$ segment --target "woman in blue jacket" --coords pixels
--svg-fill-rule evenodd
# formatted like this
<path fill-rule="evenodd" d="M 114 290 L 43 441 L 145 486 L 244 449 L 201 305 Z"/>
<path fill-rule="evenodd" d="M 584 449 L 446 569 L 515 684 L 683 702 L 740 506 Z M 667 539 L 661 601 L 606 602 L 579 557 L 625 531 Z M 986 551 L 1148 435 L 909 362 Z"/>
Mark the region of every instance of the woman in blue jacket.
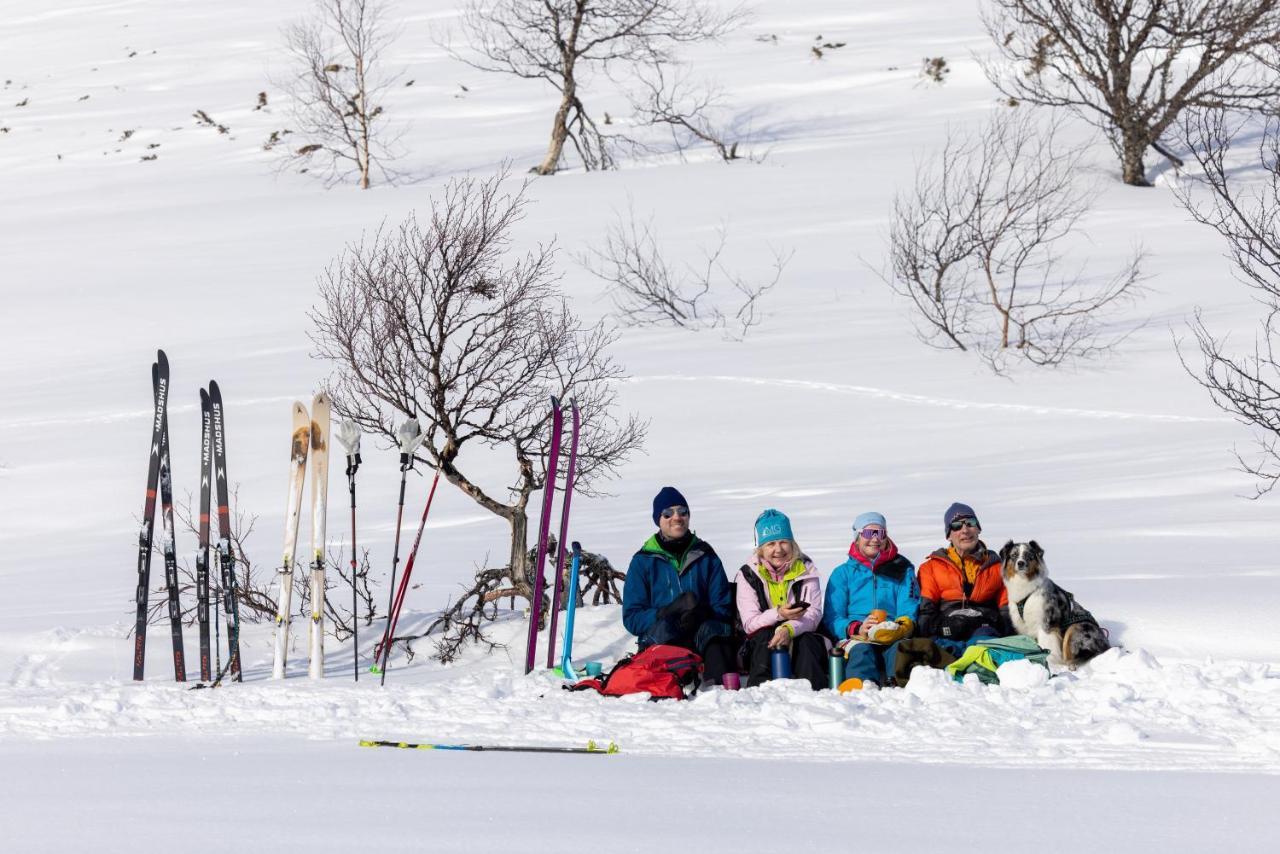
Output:
<path fill-rule="evenodd" d="M 920 598 L 914 565 L 900 554 L 888 536 L 885 516 L 876 512 L 865 512 L 854 521 L 855 540 L 850 546 L 848 559 L 834 570 L 827 583 L 824 603 L 823 626 L 846 650 L 845 677 L 885 684 L 892 676 L 896 642 L 912 634 Z"/>

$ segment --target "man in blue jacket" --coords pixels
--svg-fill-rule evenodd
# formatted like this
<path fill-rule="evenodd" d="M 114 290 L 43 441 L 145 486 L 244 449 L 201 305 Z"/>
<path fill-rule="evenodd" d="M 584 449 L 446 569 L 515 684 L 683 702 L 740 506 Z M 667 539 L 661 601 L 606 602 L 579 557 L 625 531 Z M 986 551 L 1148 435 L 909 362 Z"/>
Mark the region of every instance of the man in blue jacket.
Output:
<path fill-rule="evenodd" d="M 698 653 L 704 660 L 704 681 L 709 684 L 719 684 L 724 673 L 736 668 L 731 640 L 732 626 L 731 588 L 722 563 L 711 545 L 699 539 L 689 528 L 690 514 L 688 502 L 676 488 L 666 485 L 653 499 L 653 521 L 659 528 L 632 558 L 626 577 L 623 594 L 623 622 L 628 631 L 637 636 L 639 649 L 658 643 L 682 646 Z"/>

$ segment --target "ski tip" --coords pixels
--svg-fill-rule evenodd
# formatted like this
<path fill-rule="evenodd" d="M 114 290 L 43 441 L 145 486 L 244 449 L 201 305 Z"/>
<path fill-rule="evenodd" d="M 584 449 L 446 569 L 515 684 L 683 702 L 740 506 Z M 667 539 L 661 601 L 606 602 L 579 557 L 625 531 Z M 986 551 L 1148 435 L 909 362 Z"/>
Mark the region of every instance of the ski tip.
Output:
<path fill-rule="evenodd" d="M 201 387 L 200 392 L 200 396 L 202 407 L 207 407 L 209 400 L 209 394 L 206 388 Z"/>
<path fill-rule="evenodd" d="M 579 541 L 572 541 L 571 546 L 571 550 L 575 553 L 581 553 L 582 549 Z"/>
<path fill-rule="evenodd" d="M 162 349 L 158 349 L 157 352 L 156 362 L 158 366 L 167 372 L 168 366 L 168 361 L 167 356 Z"/>

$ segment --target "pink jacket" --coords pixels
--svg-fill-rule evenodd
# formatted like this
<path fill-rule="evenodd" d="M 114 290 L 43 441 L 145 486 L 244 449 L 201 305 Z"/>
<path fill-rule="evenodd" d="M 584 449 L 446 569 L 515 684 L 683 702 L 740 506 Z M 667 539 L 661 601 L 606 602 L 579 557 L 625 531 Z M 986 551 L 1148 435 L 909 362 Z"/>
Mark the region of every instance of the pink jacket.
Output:
<path fill-rule="evenodd" d="M 786 621 L 796 636 L 815 630 L 821 622 L 823 610 L 823 601 L 818 573 L 815 566 L 807 557 L 802 555 L 800 559 L 804 566 L 803 572 L 790 580 L 787 586 L 787 602 L 807 601 L 810 605 L 798 619 Z M 754 556 L 740 568 L 736 582 L 736 599 L 739 617 L 747 635 L 781 622 L 776 608 L 761 609 L 758 595 L 750 580 L 744 576 L 748 573 L 757 573 L 755 580 L 764 585 L 758 574 L 757 560 Z M 763 563 L 775 582 L 780 581 L 786 573 L 778 573 Z"/>

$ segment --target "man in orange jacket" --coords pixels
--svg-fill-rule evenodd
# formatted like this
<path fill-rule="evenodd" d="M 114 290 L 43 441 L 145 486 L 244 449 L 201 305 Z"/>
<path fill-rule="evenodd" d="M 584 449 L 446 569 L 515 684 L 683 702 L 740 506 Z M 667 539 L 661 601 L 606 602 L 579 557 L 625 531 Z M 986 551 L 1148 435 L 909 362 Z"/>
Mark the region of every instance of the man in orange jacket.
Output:
<path fill-rule="evenodd" d="M 1011 633 L 1007 592 L 1004 586 L 999 555 L 987 548 L 980 538 L 981 526 L 974 510 L 968 505 L 958 502 L 952 504 L 944 514 L 945 533 L 950 546 L 936 550 L 920 565 L 919 578 L 921 599 L 917 619 L 917 635 L 956 643 L 960 648 L 976 636 L 1003 636 Z"/>

